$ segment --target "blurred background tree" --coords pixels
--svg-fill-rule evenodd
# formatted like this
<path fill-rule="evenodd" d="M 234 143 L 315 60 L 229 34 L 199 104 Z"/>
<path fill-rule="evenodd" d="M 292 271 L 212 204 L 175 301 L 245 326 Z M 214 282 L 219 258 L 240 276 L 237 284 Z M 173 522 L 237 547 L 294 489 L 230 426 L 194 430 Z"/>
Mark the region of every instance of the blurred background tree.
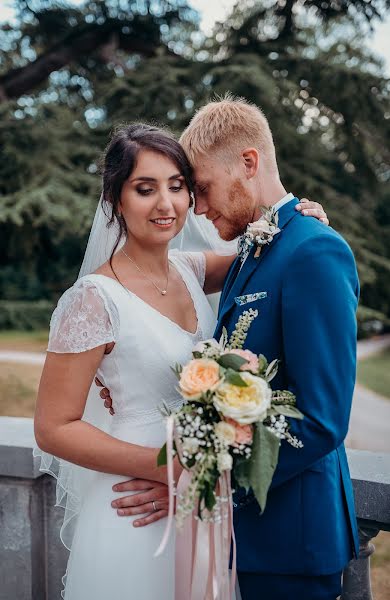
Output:
<path fill-rule="evenodd" d="M 79 6 L 48 0 L 16 0 L 17 26 L 3 25 L 0 35 L 0 190 L 2 197 L 0 212 L 0 296 L 7 302 L 48 300 L 51 304 L 76 277 L 100 189 L 99 160 L 113 126 L 119 122 L 140 119 L 170 126 L 178 135 L 196 109 L 214 95 L 230 91 L 260 105 L 270 121 L 276 143 L 282 180 L 295 194 L 323 202 L 334 227 L 346 237 L 356 254 L 362 286 L 362 320 L 389 322 L 390 314 L 390 104 L 390 83 L 379 60 L 372 55 L 367 42 L 371 26 L 390 10 L 390 0 L 263 0 L 240 0 L 224 23 L 217 23 L 211 36 L 205 36 L 200 29 L 199 15 L 182 0 L 99 0 Z"/>

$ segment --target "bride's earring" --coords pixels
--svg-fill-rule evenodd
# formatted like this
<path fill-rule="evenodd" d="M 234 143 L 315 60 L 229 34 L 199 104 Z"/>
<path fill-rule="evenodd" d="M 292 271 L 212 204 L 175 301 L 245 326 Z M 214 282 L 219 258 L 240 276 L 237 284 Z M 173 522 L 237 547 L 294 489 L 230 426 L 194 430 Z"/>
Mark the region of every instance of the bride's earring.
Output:
<path fill-rule="evenodd" d="M 195 208 L 195 196 L 193 191 L 191 191 L 190 194 L 190 208 Z"/>

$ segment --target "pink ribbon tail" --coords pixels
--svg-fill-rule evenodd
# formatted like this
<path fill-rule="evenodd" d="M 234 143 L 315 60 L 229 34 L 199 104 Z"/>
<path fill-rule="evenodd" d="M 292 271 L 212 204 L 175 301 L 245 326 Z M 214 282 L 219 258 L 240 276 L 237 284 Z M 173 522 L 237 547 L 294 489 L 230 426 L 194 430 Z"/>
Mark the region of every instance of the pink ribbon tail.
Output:
<path fill-rule="evenodd" d="M 197 522 L 191 514 L 184 522 L 182 527 L 176 530 L 175 563 L 175 600 L 191 600 L 192 575 L 193 569 L 193 558 L 195 554 L 195 550 L 197 527 Z M 177 485 L 177 497 L 180 498 L 180 494 L 183 493 L 191 482 L 191 476 L 189 471 L 183 470 Z"/>
<path fill-rule="evenodd" d="M 235 589 L 236 571 L 236 546 L 233 528 L 233 511 L 230 472 L 226 471 L 220 478 L 218 482 L 217 491 L 221 498 L 220 504 L 221 520 L 216 522 L 196 520 L 198 507 L 196 506 L 192 514 L 186 519 L 182 530 L 177 532 L 176 539 L 176 559 L 175 563 L 176 581 L 175 600 L 231 600 Z M 191 480 L 190 474 L 184 470 L 178 485 L 178 493 L 180 488 L 185 490 Z M 231 545 L 232 543 L 232 569 L 231 576 L 229 576 L 229 565 Z"/>
<path fill-rule="evenodd" d="M 167 545 L 172 527 L 174 516 L 174 482 L 173 455 L 174 416 L 168 416 L 166 424 L 167 438 L 166 447 L 167 445 L 167 470 L 169 494 L 169 506 L 167 520 L 162 540 L 157 550 L 154 555 L 156 557 L 160 556 L 163 552 Z"/>

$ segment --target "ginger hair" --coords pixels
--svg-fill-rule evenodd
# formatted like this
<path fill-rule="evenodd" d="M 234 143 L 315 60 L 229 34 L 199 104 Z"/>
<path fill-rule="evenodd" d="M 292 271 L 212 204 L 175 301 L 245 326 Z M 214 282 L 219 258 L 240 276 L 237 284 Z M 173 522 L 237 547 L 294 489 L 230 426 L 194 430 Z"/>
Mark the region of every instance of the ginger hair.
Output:
<path fill-rule="evenodd" d="M 245 148 L 253 147 L 257 149 L 268 170 L 277 170 L 277 165 L 274 145 L 271 131 L 267 120 L 261 109 L 243 98 L 237 97 L 228 94 L 221 98 L 217 98 L 202 107 L 196 112 L 191 121 L 181 136 L 180 142 L 192 164 L 199 155 L 216 153 L 220 158 L 231 161 L 238 159 Z"/>

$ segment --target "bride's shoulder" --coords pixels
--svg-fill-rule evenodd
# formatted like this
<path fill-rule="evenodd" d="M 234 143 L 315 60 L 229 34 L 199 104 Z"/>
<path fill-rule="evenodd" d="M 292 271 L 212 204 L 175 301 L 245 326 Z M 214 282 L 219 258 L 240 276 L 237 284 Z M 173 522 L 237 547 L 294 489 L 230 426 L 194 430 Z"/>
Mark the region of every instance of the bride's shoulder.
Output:
<path fill-rule="evenodd" d="M 97 275 L 92 274 L 79 278 L 60 298 L 51 318 L 50 326 L 49 349 L 58 352 L 80 352 L 110 341 L 116 341 L 119 332 L 120 322 L 119 313 L 111 295 L 107 290 L 106 286 Z"/>
<path fill-rule="evenodd" d="M 70 300 L 83 299 L 89 299 L 93 297 L 102 297 L 108 294 L 106 290 L 110 288 L 110 282 L 105 281 L 110 278 L 97 273 L 94 273 L 85 275 L 76 280 L 76 282 L 63 293 L 58 302 L 58 305 L 72 301 Z"/>
<path fill-rule="evenodd" d="M 204 285 L 206 266 L 206 257 L 204 252 L 198 251 L 181 251 L 176 249 L 169 252 L 169 258 L 172 263 L 182 269 L 195 275 L 202 288 Z"/>
<path fill-rule="evenodd" d="M 79 278 L 75 283 L 62 294 L 58 301 L 57 306 L 52 315 L 51 326 L 56 323 L 61 322 L 67 319 L 76 320 L 85 320 L 87 317 L 92 318 L 104 318 L 109 320 L 115 329 L 119 324 L 119 315 L 111 288 L 112 283 L 108 279 L 110 278 L 95 274 L 90 274 Z"/>

